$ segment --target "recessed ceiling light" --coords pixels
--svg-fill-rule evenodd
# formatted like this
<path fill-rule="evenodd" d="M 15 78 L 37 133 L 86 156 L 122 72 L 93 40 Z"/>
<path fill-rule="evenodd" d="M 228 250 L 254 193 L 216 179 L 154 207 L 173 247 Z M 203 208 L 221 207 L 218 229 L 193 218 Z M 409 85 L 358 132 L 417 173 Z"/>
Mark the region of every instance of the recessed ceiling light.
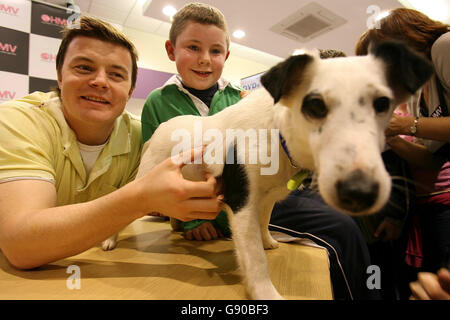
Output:
<path fill-rule="evenodd" d="M 162 11 L 166 16 L 170 17 L 171 20 L 173 16 L 174 16 L 177 11 L 173 6 L 169 5 L 168 5 L 164 7 Z"/>
<path fill-rule="evenodd" d="M 246 33 L 242 30 L 238 30 L 234 31 L 232 35 L 234 35 L 232 36 L 238 39 L 242 39 L 241 38 L 245 37 Z"/>
<path fill-rule="evenodd" d="M 384 11 L 382 12 L 376 16 L 375 21 L 376 22 L 380 21 L 386 17 L 390 15 L 390 11 Z"/>
<path fill-rule="evenodd" d="M 294 56 L 298 55 L 302 55 L 306 54 L 306 51 L 303 49 L 295 49 L 293 53 L 291 54 Z"/>
<path fill-rule="evenodd" d="M 443 22 L 447 24 L 450 23 L 450 4 L 448 0 L 430 0 L 426 1 L 410 0 L 400 0 L 398 1 L 406 7 L 414 9 L 420 11 L 430 17 L 431 19 L 436 20 Z"/>

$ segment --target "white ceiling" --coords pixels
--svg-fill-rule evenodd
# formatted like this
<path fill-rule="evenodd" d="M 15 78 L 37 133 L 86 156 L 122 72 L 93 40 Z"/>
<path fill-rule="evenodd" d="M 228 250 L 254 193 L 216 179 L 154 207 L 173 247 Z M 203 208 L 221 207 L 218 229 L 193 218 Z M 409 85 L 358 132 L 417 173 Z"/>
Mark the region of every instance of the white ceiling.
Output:
<path fill-rule="evenodd" d="M 277 34 L 269 30 L 274 25 L 301 8 L 314 0 L 203 0 L 201 2 L 211 4 L 221 10 L 225 14 L 231 34 L 237 28 L 246 31 L 246 37 L 240 40 L 232 38 L 232 54 L 248 58 L 263 63 L 270 63 L 280 58 L 285 58 L 298 48 L 339 49 L 352 56 L 355 43 L 367 27 L 367 21 L 374 15 L 377 10 L 382 11 L 402 6 L 397 0 L 315 0 L 314 1 L 346 20 L 345 24 L 335 29 L 321 35 L 305 43 L 298 42 Z M 170 27 L 170 19 L 162 14 L 162 7 L 168 3 L 178 9 L 190 1 L 180 0 L 74 0 L 75 4 L 79 6 L 82 11 L 128 28 L 132 28 L 151 33 L 155 33 L 167 38 Z M 44 2 L 65 6 L 66 0 L 48 0 Z"/>

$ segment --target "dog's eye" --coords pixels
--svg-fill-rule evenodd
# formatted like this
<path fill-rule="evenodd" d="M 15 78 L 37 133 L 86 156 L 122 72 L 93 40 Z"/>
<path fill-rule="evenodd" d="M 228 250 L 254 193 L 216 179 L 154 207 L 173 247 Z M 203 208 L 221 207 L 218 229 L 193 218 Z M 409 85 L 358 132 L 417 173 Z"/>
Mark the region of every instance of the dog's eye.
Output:
<path fill-rule="evenodd" d="M 375 99 L 373 103 L 374 108 L 377 113 L 387 112 L 390 106 L 390 99 L 386 97 L 381 97 L 376 99 Z"/>
<path fill-rule="evenodd" d="M 320 119 L 324 118 L 327 114 L 328 110 L 321 96 L 316 94 L 312 94 L 306 96 L 303 101 L 302 109 L 301 110 L 305 117 L 316 119 Z"/>

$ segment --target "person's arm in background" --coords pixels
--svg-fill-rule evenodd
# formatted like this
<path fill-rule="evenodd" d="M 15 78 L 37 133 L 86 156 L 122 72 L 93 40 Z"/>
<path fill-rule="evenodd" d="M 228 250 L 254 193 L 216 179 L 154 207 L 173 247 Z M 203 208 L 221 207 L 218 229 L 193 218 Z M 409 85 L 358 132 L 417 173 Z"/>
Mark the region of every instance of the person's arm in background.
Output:
<path fill-rule="evenodd" d="M 441 141 L 450 142 L 450 117 L 430 118 L 432 117 L 420 117 L 418 121 L 416 136 L 420 138 Z M 405 135 L 411 135 L 410 129 L 414 124 L 415 117 L 409 116 L 399 116 L 394 114 L 392 118 L 386 131 L 386 136 Z"/>
<path fill-rule="evenodd" d="M 431 58 L 435 71 L 443 90 L 443 97 L 446 101 L 447 108 L 449 108 L 450 86 L 450 62 L 449 58 L 450 48 L 450 34 L 448 33 L 439 38 L 433 45 L 431 49 Z M 417 127 L 416 137 L 426 139 L 450 142 L 450 117 L 420 117 Z M 386 132 L 386 136 L 405 135 L 410 135 L 410 127 L 413 126 L 415 118 L 410 116 L 408 117 L 403 117 L 394 115 Z M 424 87 L 424 93 L 425 101 L 428 101 L 428 83 Z"/>
<path fill-rule="evenodd" d="M 439 169 L 442 164 L 442 161 L 434 156 L 425 146 L 420 145 L 416 143 L 410 142 L 404 139 L 399 136 L 386 137 L 386 142 L 392 149 L 395 152 L 401 157 L 409 162 L 413 167 L 417 167 L 433 169 Z"/>

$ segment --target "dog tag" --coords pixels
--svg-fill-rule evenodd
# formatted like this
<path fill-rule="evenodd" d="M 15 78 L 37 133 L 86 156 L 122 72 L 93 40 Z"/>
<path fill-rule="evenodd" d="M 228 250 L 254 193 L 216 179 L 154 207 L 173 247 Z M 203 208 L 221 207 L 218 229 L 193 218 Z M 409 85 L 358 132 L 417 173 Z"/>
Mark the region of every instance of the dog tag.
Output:
<path fill-rule="evenodd" d="M 287 182 L 287 188 L 292 191 L 297 189 L 308 176 L 310 172 L 308 171 L 310 170 L 302 169 L 293 177 Z"/>

